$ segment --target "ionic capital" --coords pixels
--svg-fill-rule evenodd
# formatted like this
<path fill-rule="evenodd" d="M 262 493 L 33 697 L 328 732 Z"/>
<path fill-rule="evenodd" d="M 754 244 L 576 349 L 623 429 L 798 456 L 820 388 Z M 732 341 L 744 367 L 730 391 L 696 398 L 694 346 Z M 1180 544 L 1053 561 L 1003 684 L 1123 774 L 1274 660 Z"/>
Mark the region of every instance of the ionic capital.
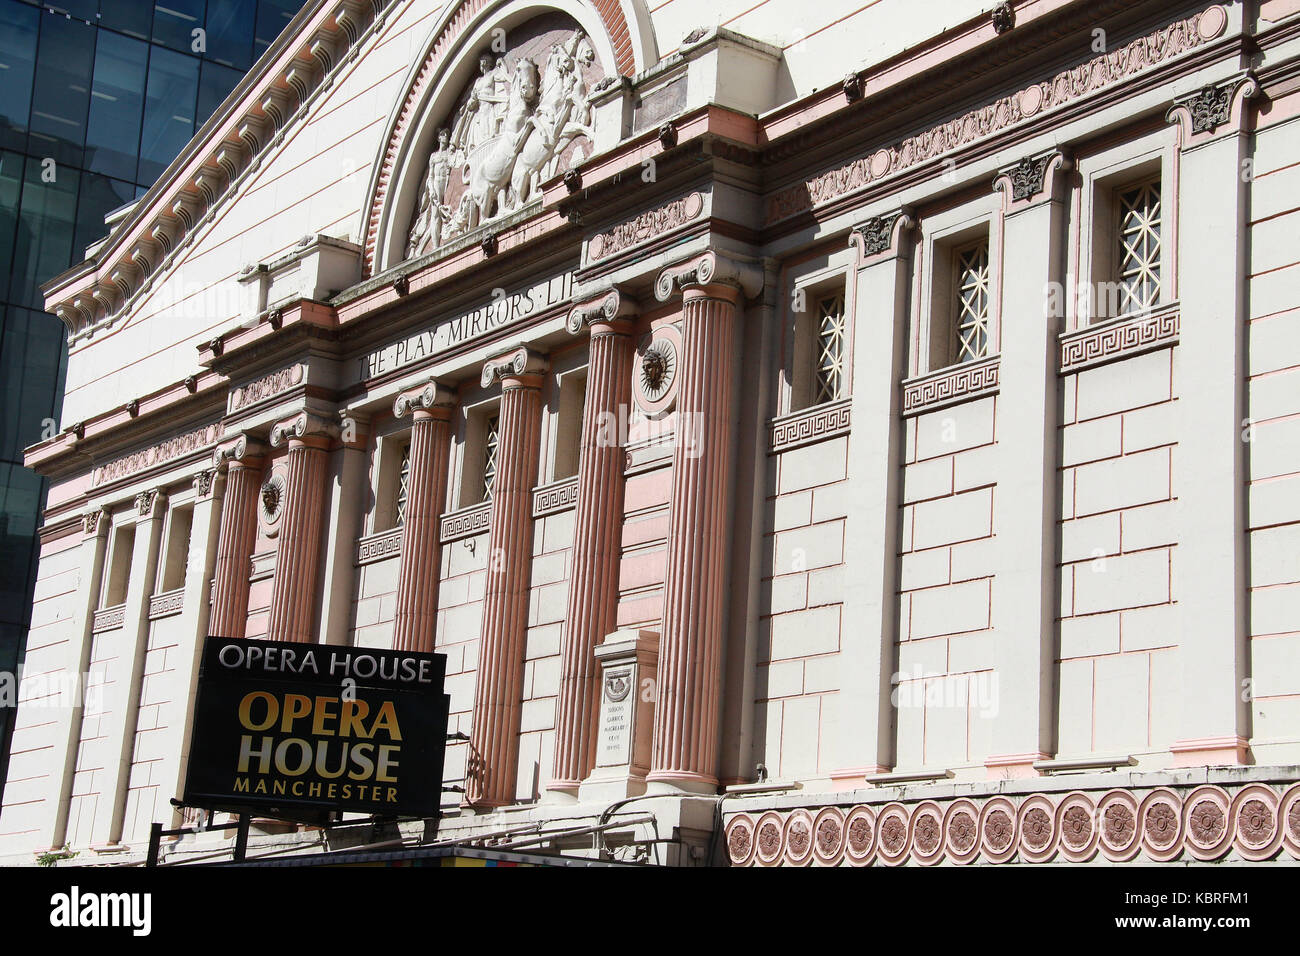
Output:
<path fill-rule="evenodd" d="M 232 463 L 237 463 L 246 467 L 257 467 L 267 450 L 265 444 L 256 437 L 245 433 L 237 436 L 218 445 L 213 454 L 213 467 L 219 469 L 227 467 Z"/>
<path fill-rule="evenodd" d="M 413 412 L 443 410 L 449 411 L 457 400 L 457 392 L 432 379 L 424 384 L 399 394 L 393 404 L 393 415 L 400 420 Z"/>
<path fill-rule="evenodd" d="M 752 299 L 760 293 L 764 284 L 764 271 L 759 263 L 742 261 L 716 250 L 709 250 L 685 261 L 668 267 L 661 271 L 655 283 L 655 295 L 659 301 L 666 302 L 676 294 L 688 289 L 720 285 L 738 289 L 745 299 Z"/>
<path fill-rule="evenodd" d="M 580 334 L 585 327 L 607 326 L 610 330 L 626 334 L 631 331 L 631 322 L 622 321 L 636 316 L 640 310 L 638 302 L 616 287 L 609 287 L 578 303 L 571 310 L 567 319 L 567 326 L 571 334 Z"/>
<path fill-rule="evenodd" d="M 321 447 L 340 436 L 340 425 L 308 411 L 303 411 L 277 423 L 271 428 L 270 443 L 272 447 L 279 447 L 283 444 L 296 442 Z"/>
<path fill-rule="evenodd" d="M 143 519 L 152 519 L 158 517 L 164 511 L 167 498 L 165 493 L 159 489 L 150 489 L 137 494 L 135 498 L 135 504 L 139 517 Z"/>
<path fill-rule="evenodd" d="M 83 533 L 88 537 L 102 536 L 106 534 L 110 523 L 107 510 L 101 507 L 96 507 L 82 514 Z"/>
<path fill-rule="evenodd" d="M 542 374 L 548 369 L 549 363 L 546 357 L 523 345 L 511 351 L 487 360 L 482 368 L 481 385 L 485 388 L 489 387 L 496 381 L 501 381 L 504 388 L 508 385 L 531 387 L 540 387 Z"/>

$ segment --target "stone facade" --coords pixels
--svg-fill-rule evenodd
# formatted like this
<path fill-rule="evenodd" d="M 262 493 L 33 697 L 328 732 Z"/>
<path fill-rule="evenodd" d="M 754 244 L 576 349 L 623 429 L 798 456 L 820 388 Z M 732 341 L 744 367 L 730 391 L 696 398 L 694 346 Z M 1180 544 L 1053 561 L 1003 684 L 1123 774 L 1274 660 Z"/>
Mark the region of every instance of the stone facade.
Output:
<path fill-rule="evenodd" d="M 946 4 L 943 19 L 891 0 L 858 10 L 720 3 L 711 27 L 680 3 L 316 0 L 170 171 L 89 259 L 44 290 L 70 332 L 64 431 L 26 453 L 51 483 L 25 679 L 0 823 L 0 858 L 19 862 L 66 844 L 106 861 L 139 859 L 152 822 L 178 823 L 199 647 L 205 633 L 444 652 L 451 703 L 442 836 L 680 864 L 805 865 L 1300 859 L 1300 431 L 1300 173 L 1300 3 L 1082 3 Z M 632 715 L 614 741 L 606 716 Z"/>

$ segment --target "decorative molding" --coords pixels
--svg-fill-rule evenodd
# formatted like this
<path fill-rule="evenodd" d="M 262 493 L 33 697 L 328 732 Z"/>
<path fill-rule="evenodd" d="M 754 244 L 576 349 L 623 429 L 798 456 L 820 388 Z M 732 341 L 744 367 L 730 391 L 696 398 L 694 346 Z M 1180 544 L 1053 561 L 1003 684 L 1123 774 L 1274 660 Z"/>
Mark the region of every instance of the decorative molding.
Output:
<path fill-rule="evenodd" d="M 539 374 L 545 371 L 549 364 L 544 356 L 525 346 L 521 346 L 504 354 L 488 359 L 483 366 L 481 376 L 481 387 L 488 388 L 495 382 L 522 375 Z"/>
<path fill-rule="evenodd" d="M 487 532 L 491 510 L 491 501 L 486 501 L 481 503 L 451 512 L 442 516 L 440 523 L 439 539 L 442 544 Z"/>
<path fill-rule="evenodd" d="M 616 225 L 591 237 L 587 244 L 587 261 L 591 263 L 613 256 L 650 239 L 656 239 L 698 218 L 705 209 L 704 195 L 696 191 Z"/>
<path fill-rule="evenodd" d="M 135 475 L 147 470 L 179 459 L 216 443 L 221 433 L 220 425 L 213 423 L 175 437 L 167 439 L 142 450 L 111 461 L 104 465 L 95 467 L 92 472 L 91 483 L 92 488 Z"/>
<path fill-rule="evenodd" d="M 296 363 L 232 390 L 229 401 L 229 414 L 286 392 L 303 381 L 305 369 L 304 365 Z"/>
<path fill-rule="evenodd" d="M 1142 313 L 1062 334 L 1059 339 L 1061 372 L 1066 373 L 1151 351 L 1176 345 L 1180 334 L 1180 311 L 1176 305 L 1150 313 Z"/>
<path fill-rule="evenodd" d="M 769 421 L 769 454 L 778 454 L 796 448 L 848 434 L 851 429 L 851 399 L 847 398 L 833 402 L 822 404 L 774 418 Z"/>
<path fill-rule="evenodd" d="M 124 625 L 125 615 L 125 604 L 120 604 L 115 606 L 96 611 L 93 618 L 92 633 L 96 634 L 120 628 Z"/>
<path fill-rule="evenodd" d="M 151 596 L 149 603 L 148 616 L 150 621 L 179 614 L 183 611 L 184 606 L 185 588 L 183 587 Z"/>
<path fill-rule="evenodd" d="M 769 225 L 814 208 L 1021 122 L 1046 110 L 1053 109 L 1136 74 L 1214 39 L 1226 29 L 1226 12 L 1217 5 L 1153 31 L 1120 48 L 1096 56 L 1042 81 L 843 165 L 823 171 L 774 193 L 767 201 L 765 221 Z"/>
<path fill-rule="evenodd" d="M 1080 864 L 1100 856 L 1112 863 L 1128 862 L 1143 854 L 1140 862 L 1215 861 L 1234 851 L 1239 858 L 1256 862 L 1272 859 L 1284 850 L 1294 859 L 1300 859 L 1300 783 L 1281 791 L 1265 784 L 1253 783 L 1231 789 L 1212 785 L 1078 791 L 1057 794 L 1035 793 L 1018 799 L 1005 795 L 952 798 L 734 813 L 726 820 L 724 841 L 732 866 L 806 865 L 815 858 L 820 865 L 933 865 L 945 859 L 950 863 L 1043 863 L 1056 859 Z"/>
<path fill-rule="evenodd" d="M 260 488 L 258 511 L 259 523 L 264 533 L 269 537 L 274 537 L 278 532 L 280 520 L 283 514 L 288 482 L 283 471 L 275 470 L 265 478 Z"/>
<path fill-rule="evenodd" d="M 532 518 L 538 518 L 573 509 L 576 505 L 578 489 L 578 478 L 576 475 L 533 489 Z"/>
<path fill-rule="evenodd" d="M 930 411 L 946 406 L 996 393 L 999 387 L 1000 358 L 996 356 L 979 361 L 947 368 L 903 382 L 903 415 L 908 416 Z"/>
<path fill-rule="evenodd" d="M 655 296 L 660 301 L 664 303 L 690 286 L 727 285 L 739 289 L 745 297 L 751 299 L 758 295 L 764 284 L 764 272 L 757 263 L 739 261 L 715 250 L 710 250 L 665 268 L 659 274 L 655 283 Z"/>
<path fill-rule="evenodd" d="M 358 539 L 356 546 L 355 565 L 361 566 L 399 556 L 401 552 L 402 526 L 380 532 Z"/>

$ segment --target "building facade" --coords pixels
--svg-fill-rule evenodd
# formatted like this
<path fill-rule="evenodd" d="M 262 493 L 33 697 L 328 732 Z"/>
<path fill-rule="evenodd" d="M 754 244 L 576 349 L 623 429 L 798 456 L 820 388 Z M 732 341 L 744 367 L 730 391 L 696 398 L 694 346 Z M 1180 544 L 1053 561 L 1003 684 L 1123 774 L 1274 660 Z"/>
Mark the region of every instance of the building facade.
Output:
<path fill-rule="evenodd" d="M 50 480 L 26 678 L 0 826 L 0 851 L 16 863 L 66 845 L 95 859 L 137 859 L 153 822 L 176 822 L 203 635 L 444 652 L 452 713 L 440 837 L 691 865 L 1292 859 L 1300 857 L 1300 281 L 1300 3 L 967 2 L 792 5 L 581 0 L 315 0 L 90 258 L 43 288 L 70 341 L 62 433 L 27 448 L 27 463 Z M 262 845 L 317 849 L 329 834 L 267 834 Z"/>
<path fill-rule="evenodd" d="M 13 673 L 21 663 L 33 600 L 45 482 L 23 466 L 23 448 L 58 431 L 66 351 L 64 328 L 56 317 L 45 312 L 39 285 L 76 263 L 109 231 L 104 219 L 144 194 L 300 7 L 300 0 L 212 0 L 185 0 L 157 5 L 150 0 L 64 0 L 58 4 L 26 0 L 0 0 L 0 285 L 0 381 L 5 391 L 0 431 L 0 672 Z M 14 709 L 0 706 L 0 777 L 1 781 Z"/>

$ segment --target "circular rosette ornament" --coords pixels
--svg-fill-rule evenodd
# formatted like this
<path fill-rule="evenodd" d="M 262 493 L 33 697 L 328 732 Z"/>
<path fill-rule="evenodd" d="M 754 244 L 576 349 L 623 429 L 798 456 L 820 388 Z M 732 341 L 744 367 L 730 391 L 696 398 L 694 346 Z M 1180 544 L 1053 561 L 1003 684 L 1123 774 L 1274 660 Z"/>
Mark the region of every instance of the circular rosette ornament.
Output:
<path fill-rule="evenodd" d="M 1283 831 L 1278 814 L 1279 800 L 1275 792 L 1269 787 L 1259 784 L 1252 784 L 1241 789 L 1233 798 L 1229 814 L 1235 830 L 1234 845 L 1239 855 L 1244 859 L 1252 861 L 1262 861 L 1271 858 L 1277 851 L 1283 839 Z"/>
<path fill-rule="evenodd" d="M 838 865 L 845 852 L 846 840 L 845 820 L 843 812 L 838 807 L 824 807 L 818 812 L 813 821 L 813 848 L 816 860 L 820 865 L 831 866 Z"/>
<path fill-rule="evenodd" d="M 634 361 L 634 395 L 641 410 L 651 419 L 658 419 L 670 412 L 677 395 L 679 379 L 679 365 L 682 348 L 681 334 L 675 326 L 665 325 L 654 330 L 642 340 Z"/>
<path fill-rule="evenodd" d="M 732 817 L 728 822 L 726 828 L 726 842 L 729 860 L 732 866 L 748 866 L 753 857 L 756 844 L 754 820 L 748 815 L 742 813 Z"/>
<path fill-rule="evenodd" d="M 864 866 L 871 862 L 875 852 L 877 833 L 875 812 L 869 806 L 856 806 L 847 814 L 845 821 L 845 857 L 853 866 Z"/>
<path fill-rule="evenodd" d="M 1056 852 L 1058 834 L 1056 828 L 1055 809 L 1052 803 L 1046 796 L 1035 795 L 1030 797 L 1021 804 L 1018 815 L 1019 847 L 1022 858 L 1030 862 L 1047 862 Z"/>
<path fill-rule="evenodd" d="M 1064 857 L 1071 862 L 1083 862 L 1091 858 L 1096 852 L 1099 837 L 1096 810 L 1091 800 L 1086 794 L 1075 792 L 1066 796 L 1058 806 L 1056 814 L 1056 826 L 1059 837 L 1059 848 Z"/>
<path fill-rule="evenodd" d="M 1174 791 L 1164 788 L 1159 788 L 1146 795 L 1139 808 L 1139 819 L 1141 823 L 1141 837 L 1143 849 L 1147 857 L 1156 862 L 1167 862 L 1178 856 L 1181 851 L 1182 825 L 1181 802 Z"/>
<path fill-rule="evenodd" d="M 275 537 L 278 533 L 286 494 L 287 482 L 284 472 L 277 467 L 263 483 L 260 490 L 258 510 L 259 522 L 265 537 Z"/>
<path fill-rule="evenodd" d="M 1184 801 L 1183 810 L 1185 841 L 1188 849 L 1195 858 L 1205 861 L 1217 859 L 1226 853 L 1232 839 L 1232 822 L 1229 813 L 1229 797 L 1221 788 L 1212 786 L 1201 786 L 1192 791 Z"/>
<path fill-rule="evenodd" d="M 1280 800 L 1278 816 L 1286 849 L 1295 858 L 1300 859 L 1300 782 L 1293 785 L 1284 792 Z"/>
<path fill-rule="evenodd" d="M 814 852 L 813 818 L 807 809 L 799 808 L 790 812 L 786 820 L 784 830 L 785 862 L 794 866 L 807 866 L 812 862 Z"/>
<path fill-rule="evenodd" d="M 1122 790 L 1112 790 L 1103 795 L 1097 806 L 1098 836 L 1101 851 L 1108 861 L 1123 862 L 1132 859 L 1138 851 L 1140 845 L 1138 800 L 1130 793 Z"/>
<path fill-rule="evenodd" d="M 923 865 L 931 865 L 938 862 L 942 856 L 944 848 L 943 815 L 941 807 L 933 801 L 924 801 L 913 808 L 910 821 L 911 851 L 914 860 Z"/>
<path fill-rule="evenodd" d="M 1015 805 L 1006 797 L 996 796 L 988 800 L 983 806 L 980 816 L 980 846 L 986 859 L 993 863 L 1007 862 L 1015 853 L 1017 846 L 1017 811 Z"/>
<path fill-rule="evenodd" d="M 878 833 L 877 840 L 878 854 L 882 862 L 888 865 L 899 865 L 904 861 L 908 853 L 909 827 L 907 808 L 900 803 L 889 803 L 881 811 L 878 818 Z"/>
<path fill-rule="evenodd" d="M 960 798 L 950 804 L 944 816 L 944 847 L 949 860 L 957 864 L 966 864 L 975 859 L 980 849 L 979 826 L 979 809 L 970 799 Z"/>
<path fill-rule="evenodd" d="M 776 866 L 781 862 L 784 838 L 784 822 L 781 816 L 773 811 L 768 811 L 761 816 L 755 825 L 755 841 L 756 845 L 754 857 L 756 863 L 763 866 Z"/>

